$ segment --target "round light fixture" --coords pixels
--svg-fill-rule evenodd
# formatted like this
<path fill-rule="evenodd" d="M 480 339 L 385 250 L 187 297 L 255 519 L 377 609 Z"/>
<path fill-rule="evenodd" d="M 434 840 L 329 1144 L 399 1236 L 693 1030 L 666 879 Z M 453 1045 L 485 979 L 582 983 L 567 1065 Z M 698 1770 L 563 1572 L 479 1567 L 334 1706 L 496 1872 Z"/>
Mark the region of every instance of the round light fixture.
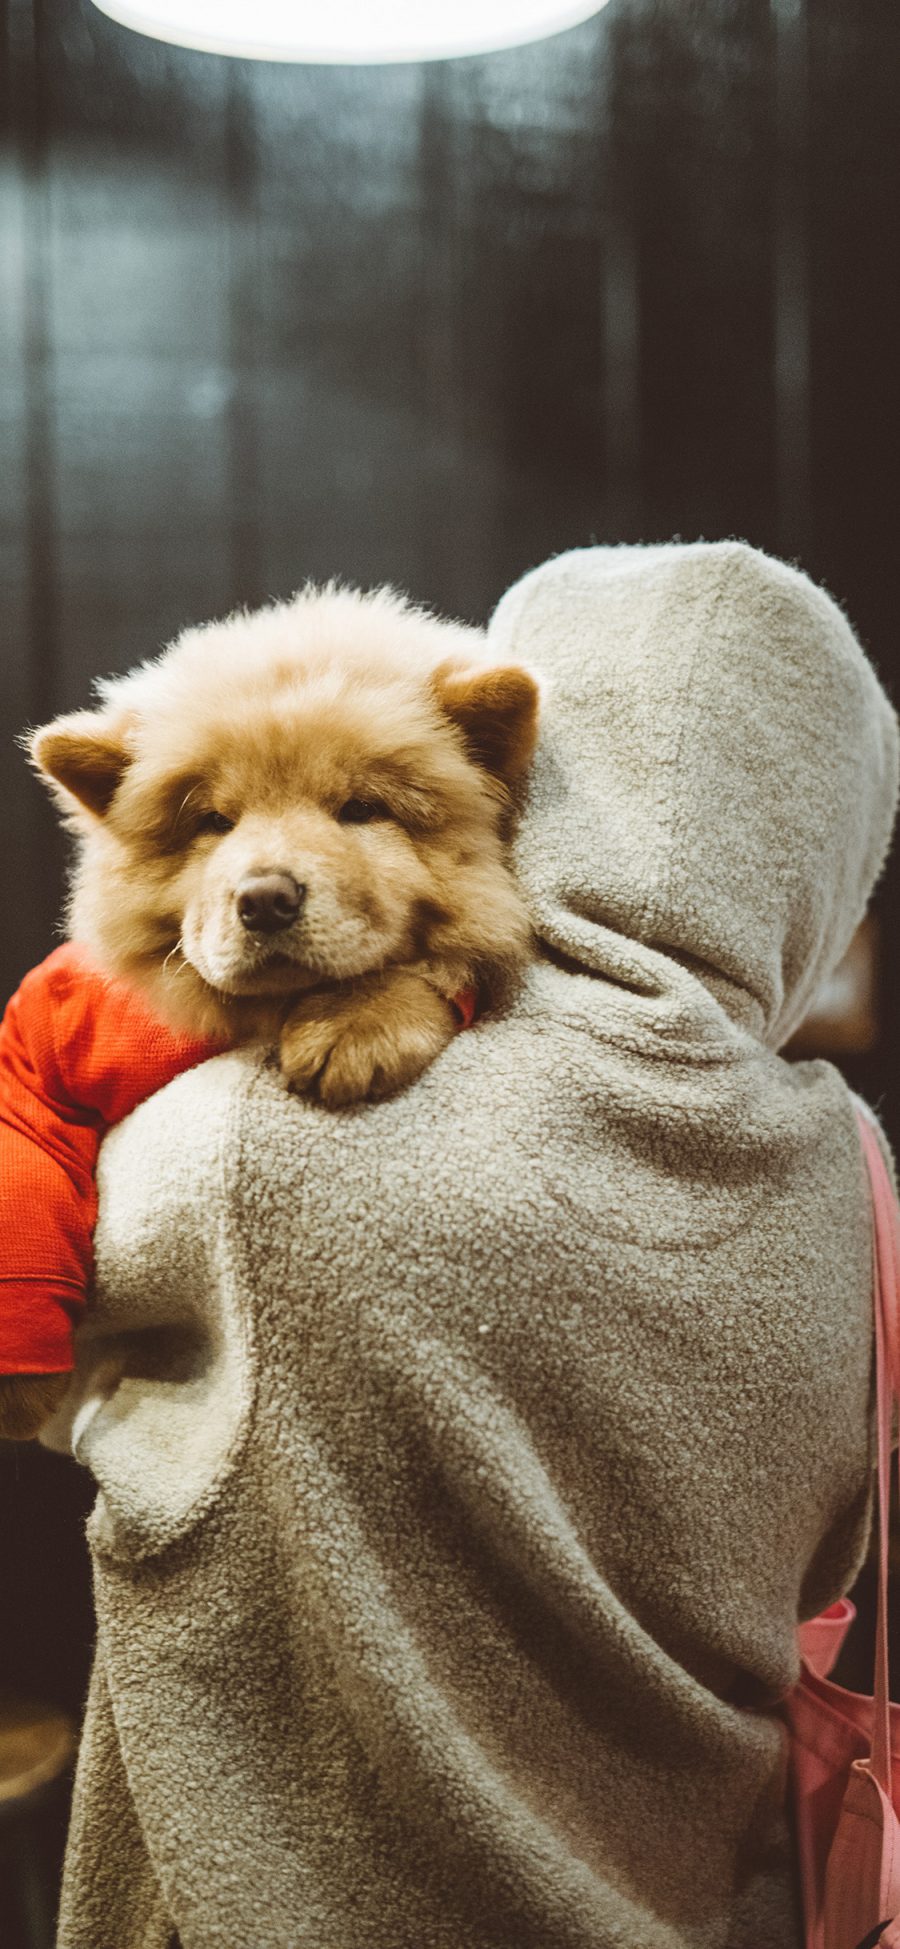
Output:
<path fill-rule="evenodd" d="M 201 50 L 247 58 L 314 63 L 383 63 L 440 59 L 494 51 L 540 39 L 580 23 L 600 11 L 606 0 L 324 0 L 226 0 L 93 0 L 102 12 L 121 24 L 158 39 Z"/>

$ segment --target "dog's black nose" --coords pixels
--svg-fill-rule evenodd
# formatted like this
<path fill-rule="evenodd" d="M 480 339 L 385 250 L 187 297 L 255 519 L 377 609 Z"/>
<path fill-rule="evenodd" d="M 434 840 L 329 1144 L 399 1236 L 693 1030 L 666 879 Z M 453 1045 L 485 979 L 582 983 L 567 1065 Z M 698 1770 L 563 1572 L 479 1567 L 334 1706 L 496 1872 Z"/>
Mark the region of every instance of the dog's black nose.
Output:
<path fill-rule="evenodd" d="M 247 931 L 269 934 L 284 930 L 296 920 L 306 893 L 306 888 L 285 871 L 244 877 L 236 889 L 235 896 L 239 918 Z"/>

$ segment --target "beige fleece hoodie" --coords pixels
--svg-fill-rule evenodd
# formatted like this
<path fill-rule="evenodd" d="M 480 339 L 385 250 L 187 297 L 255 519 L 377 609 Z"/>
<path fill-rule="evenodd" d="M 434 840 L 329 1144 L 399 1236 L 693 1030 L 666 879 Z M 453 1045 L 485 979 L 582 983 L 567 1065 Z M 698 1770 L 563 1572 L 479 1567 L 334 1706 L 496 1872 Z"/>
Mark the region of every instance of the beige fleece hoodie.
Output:
<path fill-rule="evenodd" d="M 544 729 L 515 848 L 541 949 L 516 1005 L 461 1036 L 413 1090 L 394 1101 L 335 1115 L 285 1096 L 267 1059 L 235 1053 L 181 1078 L 140 1109 L 103 1146 L 97 1305 L 83 1338 L 74 1445 L 101 1488 L 91 1523 L 99 1633 L 66 1871 L 59 1949 L 385 1949 L 779 1949 L 797 1940 L 783 1799 L 784 1737 L 774 1703 L 796 1675 L 795 1626 L 849 1586 L 865 1545 L 869 1483 L 870 1251 L 863 1177 L 848 1090 L 827 1064 L 786 1065 L 776 1052 L 860 917 L 888 845 L 897 785 L 896 720 L 845 619 L 801 574 L 730 544 L 573 552 L 537 569 L 503 599 L 490 631 L 498 655 L 524 658 L 547 675 Z"/>

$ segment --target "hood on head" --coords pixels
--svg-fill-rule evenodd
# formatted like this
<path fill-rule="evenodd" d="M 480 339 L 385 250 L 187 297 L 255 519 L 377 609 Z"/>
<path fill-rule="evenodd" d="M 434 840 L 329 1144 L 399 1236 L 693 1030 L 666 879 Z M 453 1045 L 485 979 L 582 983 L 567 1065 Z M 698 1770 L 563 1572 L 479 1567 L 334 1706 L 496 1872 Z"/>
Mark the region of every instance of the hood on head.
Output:
<path fill-rule="evenodd" d="M 587 971 L 651 990 L 658 954 L 697 975 L 735 1019 L 778 1048 L 802 1019 L 820 982 L 845 952 L 884 862 L 893 823 L 898 781 L 898 727 L 892 707 L 842 612 L 807 576 L 739 542 L 573 550 L 529 573 L 503 597 L 489 627 L 493 653 L 528 663 L 547 678 L 541 736 L 515 846 L 516 864 L 541 942 Z"/>

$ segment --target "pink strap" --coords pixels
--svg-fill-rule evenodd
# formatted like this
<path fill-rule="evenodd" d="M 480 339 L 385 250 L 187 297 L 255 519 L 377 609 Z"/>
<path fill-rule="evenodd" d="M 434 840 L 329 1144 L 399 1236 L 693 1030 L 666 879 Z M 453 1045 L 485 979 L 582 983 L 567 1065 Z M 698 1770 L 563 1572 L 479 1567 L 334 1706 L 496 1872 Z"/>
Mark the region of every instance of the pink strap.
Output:
<path fill-rule="evenodd" d="M 875 1132 L 866 1115 L 857 1110 L 857 1123 L 870 1183 L 872 1211 L 875 1306 L 877 1444 L 878 1449 L 879 1559 L 876 1635 L 872 1772 L 887 1798 L 891 1798 L 891 1768 L 887 1615 L 889 1494 L 890 1486 L 891 1423 L 893 1402 L 900 1399 L 900 1327 L 898 1301 L 900 1294 L 900 1217 L 894 1191 Z"/>

